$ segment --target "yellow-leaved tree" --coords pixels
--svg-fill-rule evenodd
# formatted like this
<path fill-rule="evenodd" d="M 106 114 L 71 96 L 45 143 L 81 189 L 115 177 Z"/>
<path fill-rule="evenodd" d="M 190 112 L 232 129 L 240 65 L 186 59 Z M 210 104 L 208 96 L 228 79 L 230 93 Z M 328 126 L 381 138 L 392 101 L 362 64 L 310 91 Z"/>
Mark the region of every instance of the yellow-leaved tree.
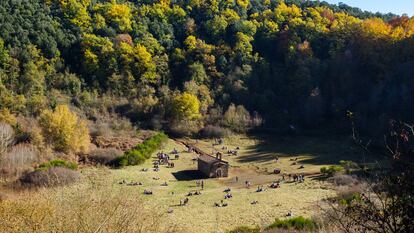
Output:
<path fill-rule="evenodd" d="M 200 102 L 196 96 L 192 94 L 185 92 L 182 94 L 180 94 L 174 97 L 173 102 L 173 106 L 172 104 L 173 110 L 174 118 L 178 119 L 183 120 L 183 119 L 194 120 L 200 117 Z"/>
<path fill-rule="evenodd" d="M 39 122 L 42 130 L 43 135 L 47 142 L 53 145 L 54 149 L 59 151 L 66 152 L 83 153 L 87 152 L 89 147 L 90 142 L 89 131 L 86 122 L 78 118 L 76 114 L 71 111 L 67 105 L 58 105 L 54 111 L 48 110 L 44 110 L 41 115 Z"/>

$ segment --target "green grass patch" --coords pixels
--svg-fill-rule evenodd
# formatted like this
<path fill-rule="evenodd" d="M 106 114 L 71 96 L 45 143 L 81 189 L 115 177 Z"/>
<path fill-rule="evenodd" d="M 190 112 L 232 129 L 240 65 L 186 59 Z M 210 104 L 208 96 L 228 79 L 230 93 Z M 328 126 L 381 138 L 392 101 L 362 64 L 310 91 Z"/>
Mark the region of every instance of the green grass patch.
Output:
<path fill-rule="evenodd" d="M 313 231 L 316 229 L 316 225 L 314 221 L 310 219 L 302 217 L 303 216 L 297 216 L 299 217 L 295 217 L 281 220 L 282 219 L 276 219 L 275 222 L 266 228 L 267 230 L 276 229 L 298 230 L 303 231 L 301 230 L 308 231 Z"/>
<path fill-rule="evenodd" d="M 78 166 L 76 163 L 73 163 L 68 161 L 56 159 L 57 160 L 51 160 L 51 161 L 40 164 L 40 165 L 37 170 L 47 170 L 54 167 L 64 167 L 73 170 L 77 170 Z"/>
<path fill-rule="evenodd" d="M 143 163 L 148 159 L 150 158 L 153 153 L 159 149 L 162 145 L 164 143 L 168 140 L 168 136 L 163 133 L 159 133 L 142 142 L 144 143 L 139 144 L 130 150 L 124 153 L 124 155 L 116 159 L 115 164 L 117 166 L 127 166 L 138 165 Z"/>

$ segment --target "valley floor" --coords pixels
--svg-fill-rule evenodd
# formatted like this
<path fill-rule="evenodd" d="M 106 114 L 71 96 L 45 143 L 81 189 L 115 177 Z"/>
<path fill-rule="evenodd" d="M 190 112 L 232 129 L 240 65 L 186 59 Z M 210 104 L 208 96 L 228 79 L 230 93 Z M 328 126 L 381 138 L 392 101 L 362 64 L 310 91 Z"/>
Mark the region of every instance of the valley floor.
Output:
<path fill-rule="evenodd" d="M 196 154 L 187 152 L 186 147 L 171 138 L 161 150 L 169 154 L 175 147 L 180 153 L 180 159 L 174 160 L 175 168 L 160 167 L 160 171 L 153 171 L 152 166 L 153 159 L 148 160 L 145 164 L 118 169 L 111 169 L 104 167 L 86 167 L 81 169 L 82 180 L 74 185 L 60 188 L 39 190 L 36 194 L 31 194 L 30 199 L 43 198 L 49 202 L 79 214 L 80 208 L 83 214 L 89 218 L 96 214 L 95 218 L 102 218 L 104 206 L 110 209 L 117 204 L 116 200 L 127 199 L 129 204 L 119 209 L 126 209 L 141 218 L 141 228 L 138 232 L 224 232 L 241 225 L 258 226 L 264 227 L 273 222 L 275 218 L 282 218 L 290 211 L 297 216 L 301 215 L 308 217 L 317 216 L 319 211 L 318 205 L 323 199 L 336 195 L 333 187 L 328 183 L 320 179 L 319 171 L 321 166 L 338 163 L 340 159 L 361 160 L 358 152 L 345 140 L 336 139 L 292 138 L 271 138 L 234 136 L 225 139 L 223 145 L 213 147 L 213 140 L 190 140 L 209 154 L 220 150 L 224 154 L 223 159 L 231 164 L 229 178 L 205 179 L 198 177 L 192 172 L 197 169 Z M 290 181 L 287 176 L 280 188 L 272 189 L 268 187 L 272 181 L 281 179 L 283 174 L 305 174 L 305 183 L 297 183 Z M 188 193 L 200 190 L 201 195 L 189 197 L 189 205 L 180 206 L 180 200 L 185 198 Z M 230 156 L 224 151 L 220 149 L 224 146 L 230 149 L 240 147 L 238 156 Z M 232 198 L 224 200 L 225 188 L 231 188 Z M 119 182 L 142 182 L 142 185 L 130 186 Z M 214 207 L 222 200 L 228 203 L 228 207 Z M 204 180 L 204 189 L 195 185 L 197 180 Z M 144 189 L 153 191 L 153 195 L 143 195 Z M 271 172 L 276 168 L 281 169 L 281 174 L 276 175 Z M 259 185 L 266 187 L 264 192 L 256 192 Z M 245 180 L 251 181 L 252 185 L 249 189 L 245 187 Z M 28 195 L 21 194 L 22 200 L 27 199 Z M 280 161 L 274 161 L 277 155 Z M 169 186 L 162 186 L 165 181 Z M 78 210 L 74 210 L 74 206 L 78 206 Z M 141 170 L 148 167 L 148 171 Z M 257 201 L 255 205 L 250 203 Z M 65 218 L 63 213 L 61 219 Z"/>

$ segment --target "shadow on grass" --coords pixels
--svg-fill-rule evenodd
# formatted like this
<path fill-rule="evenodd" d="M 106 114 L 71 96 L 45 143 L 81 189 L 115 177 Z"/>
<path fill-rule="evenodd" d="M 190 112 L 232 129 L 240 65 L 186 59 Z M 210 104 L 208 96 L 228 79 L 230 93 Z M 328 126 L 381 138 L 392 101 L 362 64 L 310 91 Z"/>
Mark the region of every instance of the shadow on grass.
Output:
<path fill-rule="evenodd" d="M 350 139 L 346 137 L 330 137 L 294 136 L 286 136 L 264 135 L 254 135 L 253 137 L 260 142 L 256 145 L 248 147 L 246 153 L 238 157 L 238 162 L 244 163 L 253 162 L 268 162 L 274 160 L 277 156 L 281 158 L 286 157 L 299 157 L 304 156 L 307 158 L 299 158 L 297 162 L 301 163 L 319 165 L 332 164 L 336 164 L 341 160 L 351 160 L 358 163 L 374 162 L 373 156 L 368 155 L 358 147 L 352 143 Z"/>
<path fill-rule="evenodd" d="M 185 181 L 198 180 L 208 178 L 204 174 L 197 170 L 182 170 L 184 171 L 173 172 L 172 175 L 179 181 Z"/>

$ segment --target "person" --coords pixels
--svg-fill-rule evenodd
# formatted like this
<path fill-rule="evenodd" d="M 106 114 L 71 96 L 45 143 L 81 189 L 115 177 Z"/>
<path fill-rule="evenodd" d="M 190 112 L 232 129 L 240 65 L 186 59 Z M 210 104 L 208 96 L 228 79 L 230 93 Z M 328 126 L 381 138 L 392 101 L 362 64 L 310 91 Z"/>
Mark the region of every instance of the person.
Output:
<path fill-rule="evenodd" d="M 235 177 L 236 182 L 238 182 L 238 176 Z"/>
<path fill-rule="evenodd" d="M 201 188 L 204 189 L 204 183 L 205 182 L 201 181 Z"/>

